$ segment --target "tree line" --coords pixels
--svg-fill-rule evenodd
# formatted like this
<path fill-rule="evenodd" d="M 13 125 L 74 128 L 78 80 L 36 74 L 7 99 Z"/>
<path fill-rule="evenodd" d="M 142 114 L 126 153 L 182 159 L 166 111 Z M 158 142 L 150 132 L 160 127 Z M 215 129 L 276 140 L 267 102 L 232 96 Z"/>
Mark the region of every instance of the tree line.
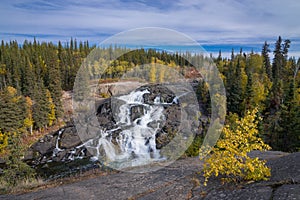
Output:
<path fill-rule="evenodd" d="M 262 46 L 261 53 L 246 53 L 242 51 L 235 53 L 233 50 L 230 58 L 223 58 L 220 51 L 219 57 L 207 58 L 200 54 L 182 53 L 170 53 L 153 49 L 139 49 L 122 54 L 125 48 L 109 46 L 103 49 L 101 56 L 90 54 L 94 47 L 89 45 L 88 41 L 79 43 L 72 39 L 64 45 L 59 41 L 57 45 L 50 42 L 26 41 L 21 45 L 15 41 L 1 42 L 0 53 L 0 139 L 7 140 L 4 133 L 16 131 L 27 133 L 53 125 L 58 119 L 63 117 L 61 97 L 63 90 L 72 90 L 76 76 L 78 70 L 88 55 L 92 61 L 87 63 L 88 79 L 116 79 L 137 66 L 147 63 L 156 63 L 166 65 L 173 68 L 188 78 L 188 72 L 193 66 L 188 60 L 194 61 L 197 65 L 202 65 L 210 59 L 214 61 L 220 72 L 226 89 L 227 105 L 227 122 L 234 121 L 239 117 L 243 117 L 246 111 L 257 107 L 259 115 L 263 119 L 259 124 L 260 136 L 274 149 L 288 151 L 298 151 L 300 146 L 299 142 L 300 120 L 299 116 L 300 98 L 300 77 L 299 72 L 300 60 L 289 56 L 290 41 L 279 37 L 275 44 L 275 47 L 272 52 L 269 45 L 266 41 Z M 206 82 L 200 82 L 197 91 L 197 95 L 200 102 L 205 108 L 203 112 L 210 115 L 210 106 L 211 100 Z M 164 76 L 168 76 L 165 72 L 150 68 L 149 82 L 163 82 Z M 120 57 L 114 60 L 112 55 L 115 51 L 120 52 Z M 273 60 L 269 57 L 273 53 Z M 105 67 L 105 71 L 100 70 Z"/>
<path fill-rule="evenodd" d="M 48 43 L 44 42 L 40 43 L 35 40 L 32 42 L 25 41 L 21 46 L 15 41 L 6 42 L 2 41 L 0 48 L 0 106 L 1 110 L 0 119 L 0 130 L 3 132 L 10 132 L 16 130 L 23 132 L 42 129 L 53 124 L 58 119 L 62 117 L 62 101 L 61 103 L 62 90 L 71 90 L 73 86 L 74 80 L 78 69 L 83 59 L 90 52 L 91 48 L 87 42 L 77 44 L 76 40 L 72 40 L 68 44 L 63 46 L 59 41 L 57 46 L 50 42 Z"/>
<path fill-rule="evenodd" d="M 300 145 L 300 77 L 299 69 L 300 67 L 300 59 L 288 56 L 291 40 L 284 40 L 279 36 L 279 37 L 272 52 L 267 42 L 263 43 L 261 54 L 256 54 L 252 52 L 250 54 L 246 54 L 241 51 L 237 54 L 232 53 L 231 58 L 223 59 L 220 54 L 219 57 L 214 59 L 220 72 L 222 73 L 227 95 L 227 106 L 228 120 L 238 119 L 236 117 L 243 117 L 246 111 L 257 107 L 262 120 L 259 125 L 260 135 L 264 140 L 268 144 L 275 150 L 290 151 L 299 151 Z M 273 59 L 269 58 L 271 53 L 273 54 Z"/>

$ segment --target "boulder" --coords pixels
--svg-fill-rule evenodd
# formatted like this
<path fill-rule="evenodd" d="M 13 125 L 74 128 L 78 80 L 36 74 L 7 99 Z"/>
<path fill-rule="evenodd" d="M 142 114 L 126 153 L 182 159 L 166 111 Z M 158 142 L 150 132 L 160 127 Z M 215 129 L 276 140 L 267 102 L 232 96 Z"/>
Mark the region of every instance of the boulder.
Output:
<path fill-rule="evenodd" d="M 69 127 L 65 129 L 61 137 L 60 142 L 60 147 L 64 149 L 69 149 L 77 146 L 82 143 L 82 142 L 79 136 L 78 135 L 75 127 Z"/>
<path fill-rule="evenodd" d="M 172 103 L 172 102 L 175 97 L 175 96 L 174 92 L 173 92 L 165 86 L 156 84 L 152 84 L 154 85 L 146 85 L 136 89 L 140 91 L 147 90 L 151 93 L 144 95 L 144 103 L 150 104 L 154 104 L 154 99 L 155 101 L 156 97 L 159 97 L 160 101 L 160 102 L 165 103 Z"/>
<path fill-rule="evenodd" d="M 109 96 L 112 96 L 124 94 L 128 93 L 141 86 L 143 83 L 131 81 L 122 81 L 118 82 L 110 83 L 99 84 L 98 86 L 98 90 L 99 94 L 105 94 Z"/>
<path fill-rule="evenodd" d="M 48 135 L 47 135 L 34 144 L 33 144 L 31 148 L 35 153 L 36 151 L 43 155 L 47 154 L 51 154 L 55 147 L 57 136 L 52 135 L 54 134 L 50 134 Z"/>
<path fill-rule="evenodd" d="M 58 152 L 55 157 L 54 157 L 51 159 L 55 162 L 59 162 L 62 161 L 65 156 L 67 155 L 67 151 L 65 150 Z"/>
<path fill-rule="evenodd" d="M 54 161 L 55 162 L 60 162 L 68 159 L 68 153 L 75 147 L 82 144 L 81 138 L 79 136 L 74 125 L 68 125 L 57 131 L 53 133 L 46 135 L 38 141 L 31 146 L 26 152 L 23 160 L 29 164 L 34 166 Z"/>
<path fill-rule="evenodd" d="M 30 148 L 30 149 L 26 151 L 24 156 L 23 161 L 28 162 L 34 160 L 35 156 L 33 155 L 35 154 L 33 150 L 33 149 Z"/>
<path fill-rule="evenodd" d="M 132 106 L 130 110 L 131 115 L 130 116 L 132 122 L 137 119 L 143 116 L 144 114 L 144 106 L 142 105 L 135 105 L 137 106 Z"/>

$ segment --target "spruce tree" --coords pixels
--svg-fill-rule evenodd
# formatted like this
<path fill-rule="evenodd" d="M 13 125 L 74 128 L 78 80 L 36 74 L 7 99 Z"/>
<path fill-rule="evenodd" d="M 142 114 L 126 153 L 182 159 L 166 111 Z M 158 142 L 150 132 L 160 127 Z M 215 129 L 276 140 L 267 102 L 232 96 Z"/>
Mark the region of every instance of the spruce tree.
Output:
<path fill-rule="evenodd" d="M 27 56 L 25 59 L 25 64 L 22 70 L 22 82 L 21 86 L 22 94 L 25 96 L 33 97 L 33 93 L 35 82 L 35 76 L 32 63 L 31 62 Z"/>
<path fill-rule="evenodd" d="M 47 126 L 48 122 L 48 116 L 50 112 L 46 89 L 44 85 L 42 80 L 39 78 L 35 86 L 34 93 L 34 97 L 33 112 L 34 127 L 37 129 L 41 130 L 43 128 Z"/>
<path fill-rule="evenodd" d="M 272 67 L 270 62 L 269 53 L 271 52 L 269 48 L 269 44 L 266 42 L 265 42 L 262 49 L 263 63 L 264 68 L 269 79 L 273 78 L 272 77 Z"/>
<path fill-rule="evenodd" d="M 300 121 L 299 114 L 300 110 L 298 105 L 297 107 L 297 102 L 295 102 L 295 95 L 294 97 L 295 91 L 294 83 L 295 82 L 291 81 L 287 96 L 286 97 L 284 104 L 283 103 L 282 107 L 280 122 L 281 126 L 282 124 L 282 128 L 279 133 L 279 137 L 280 137 L 276 147 L 277 148 L 283 151 L 297 151 L 297 146 L 299 149 L 300 145 L 299 139 L 300 133 L 300 125 L 299 127 Z"/>
<path fill-rule="evenodd" d="M 248 72 L 248 77 L 247 82 L 245 96 L 244 109 L 245 111 L 250 110 L 252 110 L 254 107 L 255 106 L 253 102 L 254 95 L 253 86 L 253 78 L 252 78 L 253 76 L 251 72 L 249 74 Z"/>
<path fill-rule="evenodd" d="M 277 40 L 275 45 L 274 56 L 272 68 L 272 74 L 273 82 L 277 83 L 281 77 L 281 71 L 283 67 L 283 62 L 284 58 L 282 52 L 282 38 L 279 36 L 278 40 Z"/>
<path fill-rule="evenodd" d="M 228 107 L 228 111 L 234 113 L 238 114 L 240 117 L 242 113 L 242 109 L 243 93 L 241 79 L 241 68 L 239 58 L 236 66 L 234 76 L 231 84 L 229 90 L 227 90 L 228 98 L 227 96 Z"/>
<path fill-rule="evenodd" d="M 8 87 L 3 90 L 5 91 L 0 92 L 0 111 L 1 109 L 0 118 L 0 129 L 5 132 L 8 132 L 17 130 L 21 128 L 22 128 L 25 117 L 25 111 L 24 113 L 25 107 L 25 99 L 17 94 L 17 90 L 14 88 L 10 86 L 8 86 Z"/>
<path fill-rule="evenodd" d="M 62 95 L 61 78 L 57 54 L 56 55 L 55 50 L 52 46 L 51 48 L 53 48 L 53 51 L 50 51 L 48 55 L 47 62 L 48 64 L 49 82 L 48 88 L 51 94 L 55 108 L 55 114 L 56 118 L 61 117 L 62 115 L 62 103 L 61 101 Z"/>
<path fill-rule="evenodd" d="M 279 150 L 279 149 L 283 148 L 286 137 L 286 132 L 284 132 L 284 128 L 285 124 L 283 123 L 283 119 L 286 114 L 285 111 L 285 105 L 283 104 L 284 100 L 284 91 L 283 72 L 286 65 L 287 59 L 286 61 L 290 41 L 286 40 L 284 44 L 282 44 L 282 38 L 279 36 L 278 40 L 276 41 L 274 53 L 274 57 L 272 67 L 272 86 L 267 99 L 264 124 L 265 124 L 265 135 L 267 142 L 271 145 L 273 149 Z"/>

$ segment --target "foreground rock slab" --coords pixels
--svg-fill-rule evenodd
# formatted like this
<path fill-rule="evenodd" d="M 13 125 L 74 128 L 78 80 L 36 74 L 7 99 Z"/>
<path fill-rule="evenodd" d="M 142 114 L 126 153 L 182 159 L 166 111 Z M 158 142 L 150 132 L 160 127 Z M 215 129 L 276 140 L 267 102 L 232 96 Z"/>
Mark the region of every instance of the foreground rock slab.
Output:
<path fill-rule="evenodd" d="M 256 153 L 255 156 L 267 158 L 273 174 L 270 180 L 253 183 L 236 184 L 230 184 L 222 185 L 217 178 L 212 178 L 206 187 L 202 186 L 203 178 L 197 173 L 201 169 L 202 163 L 196 158 L 188 158 L 179 160 L 172 164 L 159 170 L 149 173 L 134 173 L 122 172 L 69 184 L 24 194 L 8 195 L 0 196 L 0 199 L 94 199 L 194 199 L 229 199 L 275 199 L 300 199 L 300 153 L 287 154 L 278 152 Z"/>

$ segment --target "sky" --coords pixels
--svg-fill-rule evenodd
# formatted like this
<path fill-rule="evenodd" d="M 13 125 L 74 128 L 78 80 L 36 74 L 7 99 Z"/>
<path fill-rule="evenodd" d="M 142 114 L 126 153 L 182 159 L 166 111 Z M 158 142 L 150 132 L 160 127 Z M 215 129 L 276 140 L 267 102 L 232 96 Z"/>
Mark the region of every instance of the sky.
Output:
<path fill-rule="evenodd" d="M 182 0 L 139 0 L 135 1 L 131 0 L 48 0 L 0 0 L 0 39 L 5 41 L 14 40 L 22 42 L 26 39 L 31 40 L 35 37 L 41 41 L 67 41 L 72 37 L 78 40 L 88 40 L 92 43 L 97 44 L 106 39 L 120 32 L 132 29 L 146 27 L 161 27 L 175 30 L 187 35 L 206 47 L 213 49 L 217 47 L 229 49 L 234 46 L 257 50 L 261 47 L 264 41 L 271 43 L 275 42 L 279 35 L 284 39 L 289 39 L 292 41 L 291 48 L 291 54 L 296 55 L 300 52 L 300 0 L 294 0 Z"/>

